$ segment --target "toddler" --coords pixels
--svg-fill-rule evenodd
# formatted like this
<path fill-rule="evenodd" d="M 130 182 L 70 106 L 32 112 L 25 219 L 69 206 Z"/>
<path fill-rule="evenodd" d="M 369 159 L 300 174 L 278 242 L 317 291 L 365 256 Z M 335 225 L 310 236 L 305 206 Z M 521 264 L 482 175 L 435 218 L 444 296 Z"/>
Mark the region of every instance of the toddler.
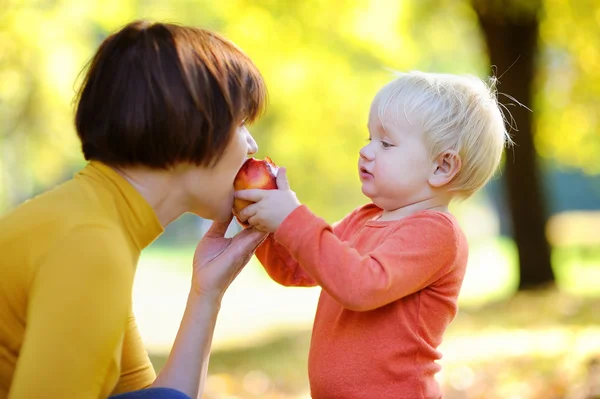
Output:
<path fill-rule="evenodd" d="M 497 169 L 505 146 L 510 140 L 494 90 L 474 76 L 412 72 L 400 74 L 377 93 L 372 103 L 368 123 L 369 139 L 359 153 L 358 172 L 364 194 L 371 202 L 356 209 L 332 227 L 299 202 L 290 188 L 283 167 L 277 176 L 278 190 L 245 190 L 236 192 L 236 197 L 255 202 L 242 210 L 237 217 L 271 234 L 255 253 L 273 280 L 287 286 L 318 286 L 322 288 L 314 322 L 309 358 L 309 378 L 312 397 L 316 399 L 393 399 L 442 398 L 441 389 L 435 378 L 441 353 L 437 350 L 446 329 L 457 313 L 457 300 L 465 274 L 468 252 L 467 241 L 456 219 L 448 210 L 451 200 L 468 198 L 485 185 Z"/>

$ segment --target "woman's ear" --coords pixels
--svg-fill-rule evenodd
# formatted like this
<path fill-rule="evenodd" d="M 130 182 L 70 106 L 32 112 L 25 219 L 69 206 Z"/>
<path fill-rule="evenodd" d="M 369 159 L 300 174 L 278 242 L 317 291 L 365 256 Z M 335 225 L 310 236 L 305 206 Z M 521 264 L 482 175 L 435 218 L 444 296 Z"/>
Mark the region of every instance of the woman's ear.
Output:
<path fill-rule="evenodd" d="M 456 175 L 460 171 L 462 164 L 461 159 L 457 152 L 453 150 L 446 150 L 438 155 L 434 160 L 432 166 L 433 170 L 428 180 L 429 184 L 433 187 L 439 188 L 451 182 Z"/>

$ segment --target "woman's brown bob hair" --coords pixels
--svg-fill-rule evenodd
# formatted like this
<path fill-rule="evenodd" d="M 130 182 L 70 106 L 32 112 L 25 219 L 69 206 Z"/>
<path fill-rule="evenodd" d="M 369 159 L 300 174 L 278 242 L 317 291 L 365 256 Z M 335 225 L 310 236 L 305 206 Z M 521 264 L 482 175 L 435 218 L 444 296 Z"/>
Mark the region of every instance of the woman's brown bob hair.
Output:
<path fill-rule="evenodd" d="M 252 123 L 265 109 L 267 93 L 263 78 L 249 57 L 231 42 L 213 32 L 202 29 L 171 24 L 134 21 L 105 39 L 90 62 L 88 71 L 76 98 L 75 126 L 82 145 L 85 160 L 97 160 L 113 166 L 145 166 L 153 168 L 167 168 L 179 163 L 213 166 L 224 151 L 237 127 L 243 123 Z"/>

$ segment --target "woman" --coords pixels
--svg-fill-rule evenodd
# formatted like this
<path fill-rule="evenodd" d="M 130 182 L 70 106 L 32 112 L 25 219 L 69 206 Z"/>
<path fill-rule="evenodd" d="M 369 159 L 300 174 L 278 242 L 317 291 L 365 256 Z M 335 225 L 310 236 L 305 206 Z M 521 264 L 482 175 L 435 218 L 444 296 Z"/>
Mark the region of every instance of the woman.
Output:
<path fill-rule="evenodd" d="M 264 234 L 248 228 L 231 239 L 223 238 L 231 217 L 234 178 L 247 156 L 257 151 L 256 143 L 245 127 L 262 113 L 267 93 L 259 71 L 241 50 L 220 36 L 204 30 L 162 23 L 134 22 L 105 39 L 92 60 L 78 97 L 75 124 L 87 165 L 69 181 L 25 203 L 0 220 L 0 398 L 103 398 L 114 395 L 154 398 L 200 398 L 206 376 L 212 336 L 223 293 L 264 238 Z M 158 237 L 167 225 L 187 211 L 215 221 L 196 249 L 190 290 L 184 315 L 167 363 L 157 378 L 139 335 L 131 309 L 132 284 L 140 251 Z"/>

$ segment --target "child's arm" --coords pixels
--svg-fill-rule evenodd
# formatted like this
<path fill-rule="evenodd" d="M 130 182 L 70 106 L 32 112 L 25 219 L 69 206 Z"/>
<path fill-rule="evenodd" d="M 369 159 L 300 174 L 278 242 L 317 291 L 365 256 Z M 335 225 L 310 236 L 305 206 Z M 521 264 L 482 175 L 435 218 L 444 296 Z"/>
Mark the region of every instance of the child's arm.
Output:
<path fill-rule="evenodd" d="M 274 239 L 271 233 L 266 240 L 256 250 L 255 255 L 271 278 L 278 283 L 285 286 L 300 286 L 309 287 L 317 285 L 317 282 L 308 274 L 302 268 L 285 247 L 280 244 Z M 334 234 L 338 235 L 342 233 L 347 223 L 348 217 L 334 224 L 333 229 Z"/>
<path fill-rule="evenodd" d="M 395 231 L 383 240 L 375 250 L 362 255 L 354 248 L 358 243 L 350 244 L 339 239 L 328 224 L 322 219 L 314 215 L 307 207 L 300 204 L 290 187 L 283 166 L 277 176 L 277 190 L 246 190 L 237 192 L 235 197 L 254 202 L 241 211 L 239 217 L 263 231 L 274 232 L 273 240 L 282 245 L 293 259 L 301 265 L 304 271 L 345 308 L 360 311 L 378 308 L 422 289 L 450 271 L 458 254 L 459 239 L 454 224 L 442 213 L 427 213 L 404 219 Z M 294 271 L 299 266 L 294 263 Z"/>
<path fill-rule="evenodd" d="M 298 263 L 290 254 L 287 250 L 273 239 L 273 235 L 269 235 L 267 239 L 259 246 L 255 253 L 257 258 L 263 266 L 271 278 L 276 282 L 285 286 L 300 286 L 309 287 L 317 285 L 316 281 L 301 268 Z"/>
<path fill-rule="evenodd" d="M 436 213 L 428 213 L 408 218 L 373 251 L 362 255 L 349 244 L 340 240 L 325 221 L 314 215 L 306 206 L 300 206 L 293 211 L 278 228 L 274 237 L 302 266 L 306 273 L 343 306 L 349 310 L 364 311 L 383 306 L 426 287 L 450 271 L 458 252 L 458 238 L 453 224 L 446 216 Z"/>

